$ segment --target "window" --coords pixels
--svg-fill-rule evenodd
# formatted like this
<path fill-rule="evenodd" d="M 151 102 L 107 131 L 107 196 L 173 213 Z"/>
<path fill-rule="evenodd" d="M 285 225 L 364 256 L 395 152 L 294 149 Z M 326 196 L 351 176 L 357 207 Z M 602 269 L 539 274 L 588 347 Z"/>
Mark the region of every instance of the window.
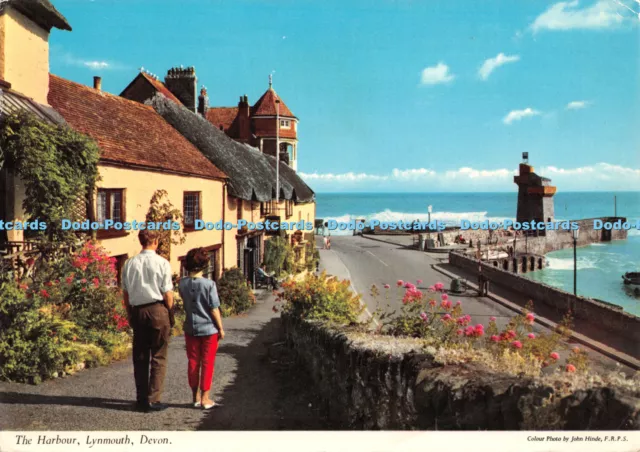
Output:
<path fill-rule="evenodd" d="M 268 202 L 263 202 L 260 204 L 261 208 L 261 216 L 266 216 L 271 214 L 272 212 L 272 202 L 270 201 L 266 201 Z"/>
<path fill-rule="evenodd" d="M 96 203 L 96 221 L 103 224 L 106 220 L 112 220 L 115 222 L 121 222 L 125 220 L 124 203 L 124 189 L 98 189 Z"/>
<path fill-rule="evenodd" d="M 184 224 L 185 228 L 193 228 L 195 225 L 195 221 L 202 218 L 201 205 L 200 192 L 184 192 L 183 202 L 183 206 Z"/>
<path fill-rule="evenodd" d="M 280 127 L 283 128 L 287 129 L 291 128 L 291 124 L 290 120 L 280 120 Z"/>
<path fill-rule="evenodd" d="M 290 218 L 293 214 L 293 201 L 291 200 L 287 200 L 286 203 L 286 218 Z"/>
<path fill-rule="evenodd" d="M 242 219 L 243 211 L 243 201 L 242 199 L 238 199 L 237 204 L 237 220 L 241 220 Z"/>
<path fill-rule="evenodd" d="M 203 273 L 203 277 L 213 280 L 217 279 L 216 278 L 216 274 L 217 266 L 216 262 L 217 258 L 217 251 L 213 251 L 209 252 L 209 262 L 208 266 Z"/>

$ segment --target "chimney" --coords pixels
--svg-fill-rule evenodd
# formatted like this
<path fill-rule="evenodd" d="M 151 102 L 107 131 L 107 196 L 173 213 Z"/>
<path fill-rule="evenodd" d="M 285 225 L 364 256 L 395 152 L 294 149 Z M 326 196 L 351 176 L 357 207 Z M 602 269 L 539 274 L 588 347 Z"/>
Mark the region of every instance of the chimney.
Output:
<path fill-rule="evenodd" d="M 101 91 L 102 79 L 102 78 L 98 76 L 94 76 L 93 79 L 93 86 L 95 90 Z"/>
<path fill-rule="evenodd" d="M 249 101 L 248 103 L 248 98 L 245 94 L 244 96 L 240 96 L 240 100 L 238 104 L 238 139 L 244 142 L 249 143 L 251 135 L 250 110 Z"/>
<path fill-rule="evenodd" d="M 165 78 L 165 85 L 182 103 L 187 108 L 197 114 L 197 80 L 194 67 L 184 68 L 181 66 L 169 70 Z"/>
<path fill-rule="evenodd" d="M 206 87 L 203 86 L 200 92 L 200 96 L 198 98 L 198 113 L 203 116 L 206 116 L 207 111 L 209 107 L 209 101 L 207 93 Z"/>

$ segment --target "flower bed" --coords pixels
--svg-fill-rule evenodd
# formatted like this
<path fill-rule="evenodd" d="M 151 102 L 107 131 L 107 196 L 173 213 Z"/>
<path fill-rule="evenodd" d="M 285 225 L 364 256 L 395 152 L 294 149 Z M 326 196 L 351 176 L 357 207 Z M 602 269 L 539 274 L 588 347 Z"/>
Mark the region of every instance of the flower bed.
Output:
<path fill-rule="evenodd" d="M 395 290 L 402 303 L 400 313 L 376 312 L 377 321 L 364 325 L 349 321 L 336 321 L 334 310 L 329 309 L 335 302 L 328 299 L 329 283 L 348 287 L 348 281 L 337 282 L 325 276 L 313 282 L 293 282 L 279 295 L 287 339 L 309 370 L 325 399 L 334 420 L 352 428 L 537 429 L 634 429 L 640 427 L 640 378 L 615 372 L 599 375 L 590 371 L 585 353 L 577 348 L 570 350 L 565 362 L 560 365 L 560 352 L 570 328 L 569 318 L 555 332 L 537 334 L 531 330 L 535 315 L 529 308 L 516 316 L 500 329 L 492 317 L 485 326 L 464 313 L 462 303 L 452 300 L 444 293 L 442 284 L 436 284 L 423 294 L 413 283 L 398 281 L 394 290 L 386 284 L 384 295 L 388 301 Z M 372 287 L 372 296 L 380 297 L 378 287 Z"/>
<path fill-rule="evenodd" d="M 0 379 L 12 381 L 38 383 L 45 379 L 73 372 L 87 366 L 104 365 L 114 360 L 124 358 L 129 352 L 131 340 L 126 313 L 123 305 L 121 292 L 116 283 L 115 261 L 107 256 L 103 249 L 88 241 L 78 253 L 38 263 L 38 270 L 33 277 L 27 280 L 4 280 L 0 284 Z"/>

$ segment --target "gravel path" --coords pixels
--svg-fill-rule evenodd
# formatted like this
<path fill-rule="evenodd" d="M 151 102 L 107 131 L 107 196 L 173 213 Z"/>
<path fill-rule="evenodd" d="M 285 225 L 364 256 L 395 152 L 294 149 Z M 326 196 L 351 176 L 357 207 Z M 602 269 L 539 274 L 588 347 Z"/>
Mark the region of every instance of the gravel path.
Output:
<path fill-rule="evenodd" d="M 319 404 L 304 373 L 295 364 L 291 353 L 281 342 L 278 314 L 272 313 L 273 299 L 271 294 L 261 293 L 255 307 L 243 316 L 225 319 L 226 338 L 221 344 L 217 355 L 213 388 L 218 407 L 208 412 L 191 408 L 191 395 L 186 376 L 187 363 L 183 337 L 172 338 L 169 351 L 169 362 L 163 399 L 170 407 L 163 412 L 146 414 L 132 411 L 135 394 L 132 363 L 130 359 L 104 367 L 89 369 L 69 377 L 48 381 L 38 386 L 10 383 L 0 383 L 0 430 L 126 430 L 277 430 L 324 429 L 323 417 L 318 408 Z"/>

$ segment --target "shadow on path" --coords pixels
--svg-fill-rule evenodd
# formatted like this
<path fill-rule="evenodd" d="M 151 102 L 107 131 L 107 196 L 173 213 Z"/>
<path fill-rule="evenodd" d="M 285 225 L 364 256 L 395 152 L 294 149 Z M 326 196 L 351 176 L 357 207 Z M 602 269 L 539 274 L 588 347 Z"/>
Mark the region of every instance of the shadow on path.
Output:
<path fill-rule="evenodd" d="M 253 336 L 247 344 L 229 343 L 221 343 L 218 352 L 219 357 L 229 356 L 237 363 L 232 373 L 231 380 L 216 397 L 216 402 L 220 405 L 207 412 L 197 430 L 316 430 L 326 428 L 322 413 L 318 408 L 321 404 L 313 393 L 310 381 L 304 371 L 295 365 L 293 354 L 282 341 L 279 318 L 274 318 L 258 328 L 234 329 L 234 336 Z"/>

